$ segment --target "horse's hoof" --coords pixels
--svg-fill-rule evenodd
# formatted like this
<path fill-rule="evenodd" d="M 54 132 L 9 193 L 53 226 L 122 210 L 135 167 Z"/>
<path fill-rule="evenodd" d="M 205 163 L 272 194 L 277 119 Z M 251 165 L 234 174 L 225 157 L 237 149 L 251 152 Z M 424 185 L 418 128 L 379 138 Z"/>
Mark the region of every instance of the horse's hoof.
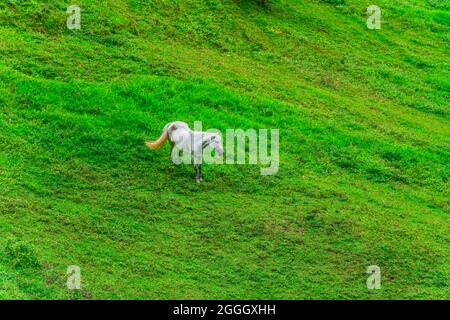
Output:
<path fill-rule="evenodd" d="M 196 182 L 199 183 L 203 182 L 203 179 L 202 178 L 198 178 L 197 177 Z"/>

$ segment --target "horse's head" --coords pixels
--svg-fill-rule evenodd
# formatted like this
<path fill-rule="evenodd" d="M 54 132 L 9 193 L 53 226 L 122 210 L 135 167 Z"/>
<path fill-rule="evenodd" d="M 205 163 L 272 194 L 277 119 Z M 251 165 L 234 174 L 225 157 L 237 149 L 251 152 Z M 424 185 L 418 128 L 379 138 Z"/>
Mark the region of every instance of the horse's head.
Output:
<path fill-rule="evenodd" d="M 213 134 L 211 137 L 209 145 L 214 148 L 219 156 L 222 156 L 223 154 L 223 146 L 222 139 L 220 135 L 221 134 Z"/>

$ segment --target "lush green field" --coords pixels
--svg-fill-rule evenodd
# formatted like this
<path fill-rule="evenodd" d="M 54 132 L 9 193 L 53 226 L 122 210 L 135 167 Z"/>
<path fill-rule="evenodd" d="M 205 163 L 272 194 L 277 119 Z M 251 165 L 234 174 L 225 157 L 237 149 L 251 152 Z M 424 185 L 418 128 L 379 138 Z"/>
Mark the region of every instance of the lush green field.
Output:
<path fill-rule="evenodd" d="M 78 0 L 82 13 L 82 30 L 73 32 L 65 28 L 68 2 L 57 0 L 0 1 L 0 299 L 266 299 L 424 299 L 447 299 L 449 294 L 449 136 L 450 64 L 449 60 L 450 8 L 448 1 L 428 0 L 376 1 L 382 10 L 382 30 L 368 30 L 366 9 L 373 1 L 270 0 L 269 8 L 250 0 L 108 1 Z M 205 166 L 205 183 L 195 184 L 191 166 L 175 166 L 170 162 L 168 146 L 156 153 L 145 148 L 144 140 L 158 137 L 163 125 L 173 120 L 202 121 L 204 128 L 280 129 L 280 170 L 276 176 L 260 176 L 260 165 Z M 66 289 L 66 270 L 69 265 L 81 266 L 82 291 Z M 381 290 L 366 289 L 366 268 L 377 264 L 383 273 Z"/>

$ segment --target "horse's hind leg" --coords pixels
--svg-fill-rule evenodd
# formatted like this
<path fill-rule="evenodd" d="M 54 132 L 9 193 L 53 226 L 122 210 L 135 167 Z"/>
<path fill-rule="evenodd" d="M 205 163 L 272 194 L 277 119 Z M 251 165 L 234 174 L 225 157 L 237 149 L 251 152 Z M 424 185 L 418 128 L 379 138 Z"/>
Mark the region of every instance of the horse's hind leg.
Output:
<path fill-rule="evenodd" d="M 170 145 L 170 154 L 171 160 L 173 155 L 174 143 L 171 141 L 169 141 Z"/>

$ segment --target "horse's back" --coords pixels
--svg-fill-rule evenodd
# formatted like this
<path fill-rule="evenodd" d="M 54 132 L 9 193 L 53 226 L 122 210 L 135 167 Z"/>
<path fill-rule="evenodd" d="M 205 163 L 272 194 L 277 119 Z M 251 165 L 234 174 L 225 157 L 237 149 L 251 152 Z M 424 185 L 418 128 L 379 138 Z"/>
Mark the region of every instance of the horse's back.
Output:
<path fill-rule="evenodd" d="M 175 121 L 167 124 L 167 125 L 163 128 L 169 132 L 169 133 L 178 129 L 185 129 L 190 130 L 188 124 L 184 122 L 180 121 Z"/>

